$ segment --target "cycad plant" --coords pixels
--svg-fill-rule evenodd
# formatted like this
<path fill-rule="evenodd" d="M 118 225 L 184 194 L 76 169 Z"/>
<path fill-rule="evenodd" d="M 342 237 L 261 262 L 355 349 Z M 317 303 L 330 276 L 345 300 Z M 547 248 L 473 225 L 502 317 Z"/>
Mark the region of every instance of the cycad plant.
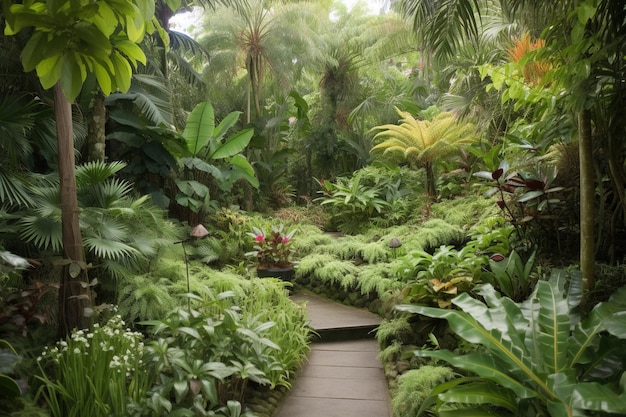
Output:
<path fill-rule="evenodd" d="M 434 405 L 440 417 L 464 415 L 533 416 L 569 417 L 588 415 L 626 415 L 626 355 L 623 348 L 626 331 L 624 320 L 626 313 L 626 289 L 618 290 L 608 302 L 600 303 L 583 319 L 577 310 L 582 297 L 582 275 L 578 273 L 569 274 L 563 270 L 554 270 L 550 281 L 539 281 L 533 294 L 522 304 L 501 296 L 489 283 L 478 287 L 474 290 L 484 301 L 476 299 L 465 293 L 455 298 L 452 303 L 459 309 L 442 309 L 413 305 L 399 306 L 400 310 L 447 320 L 450 327 L 460 337 L 477 346 L 475 351 L 462 356 L 446 350 L 416 351 L 416 355 L 443 360 L 455 367 L 474 374 L 439 385 L 422 407 L 422 412 Z"/>
<path fill-rule="evenodd" d="M 407 162 L 413 168 L 423 167 L 426 172 L 427 192 L 432 198 L 436 197 L 435 163 L 440 159 L 448 157 L 459 150 L 461 145 L 473 142 L 476 138 L 472 124 L 458 122 L 452 113 L 444 112 L 438 114 L 430 120 L 417 120 L 408 112 L 395 108 L 401 119 L 399 125 L 388 124 L 374 127 L 371 131 L 380 131 L 373 137 L 386 139 L 372 148 L 371 152 L 375 153 L 382 151 L 385 156 L 399 156 L 400 160 Z"/>

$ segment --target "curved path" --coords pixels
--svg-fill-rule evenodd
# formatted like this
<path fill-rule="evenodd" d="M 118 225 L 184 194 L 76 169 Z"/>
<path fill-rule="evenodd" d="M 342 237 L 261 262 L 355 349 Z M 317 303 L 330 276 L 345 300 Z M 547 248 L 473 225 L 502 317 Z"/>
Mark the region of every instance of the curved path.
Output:
<path fill-rule="evenodd" d="M 292 388 L 280 405 L 273 417 L 390 417 L 390 401 L 387 384 L 381 362 L 377 359 L 378 347 L 372 331 L 380 322 L 379 317 L 366 310 L 347 306 L 328 300 L 307 292 L 297 292 L 291 296 L 295 302 L 305 303 L 311 327 L 321 335 L 313 344 L 308 360 L 295 381 Z"/>

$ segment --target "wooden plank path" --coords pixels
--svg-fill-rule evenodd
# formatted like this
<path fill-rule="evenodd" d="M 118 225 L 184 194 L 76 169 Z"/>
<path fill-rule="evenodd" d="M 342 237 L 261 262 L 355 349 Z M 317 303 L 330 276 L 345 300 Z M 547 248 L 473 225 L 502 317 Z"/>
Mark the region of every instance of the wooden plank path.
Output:
<path fill-rule="evenodd" d="M 291 390 L 280 404 L 274 417 L 390 417 L 390 401 L 387 384 L 381 362 L 377 359 L 378 347 L 372 331 L 380 322 L 380 318 L 369 311 L 348 306 L 305 292 L 297 292 L 291 296 L 296 303 L 305 303 L 311 327 L 321 335 L 320 339 L 314 342 L 306 364 L 296 379 Z"/>

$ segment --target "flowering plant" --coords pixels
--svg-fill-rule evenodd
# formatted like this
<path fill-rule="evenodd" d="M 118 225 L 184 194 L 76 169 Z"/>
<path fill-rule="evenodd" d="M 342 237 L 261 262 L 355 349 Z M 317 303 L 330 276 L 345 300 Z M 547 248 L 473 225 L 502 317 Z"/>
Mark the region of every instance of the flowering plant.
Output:
<path fill-rule="evenodd" d="M 246 255 L 255 257 L 257 262 L 258 269 L 283 268 L 289 268 L 292 264 L 289 258 L 291 254 L 290 246 L 294 235 L 298 229 L 294 229 L 288 232 L 284 232 L 284 225 L 272 226 L 270 232 L 268 233 L 256 227 L 253 227 L 253 232 L 246 233 L 254 239 L 254 251 L 247 253 Z"/>

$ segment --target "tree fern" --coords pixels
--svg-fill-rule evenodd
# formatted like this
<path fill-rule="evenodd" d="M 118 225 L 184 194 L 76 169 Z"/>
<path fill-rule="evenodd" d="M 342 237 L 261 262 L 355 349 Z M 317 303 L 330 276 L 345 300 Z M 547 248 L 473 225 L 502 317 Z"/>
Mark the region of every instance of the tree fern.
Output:
<path fill-rule="evenodd" d="M 426 171 L 428 192 L 431 197 L 436 197 L 434 165 L 437 161 L 448 156 L 453 152 L 459 149 L 461 145 L 473 142 L 476 138 L 473 125 L 466 123 L 459 123 L 451 112 L 443 112 L 437 115 L 431 120 L 417 120 L 408 112 L 395 108 L 400 117 L 399 125 L 388 124 L 374 127 L 371 131 L 378 131 L 373 139 L 384 138 L 382 142 L 372 147 L 371 152 L 376 153 L 382 152 L 383 155 L 399 155 L 414 168 L 424 167 Z"/>

